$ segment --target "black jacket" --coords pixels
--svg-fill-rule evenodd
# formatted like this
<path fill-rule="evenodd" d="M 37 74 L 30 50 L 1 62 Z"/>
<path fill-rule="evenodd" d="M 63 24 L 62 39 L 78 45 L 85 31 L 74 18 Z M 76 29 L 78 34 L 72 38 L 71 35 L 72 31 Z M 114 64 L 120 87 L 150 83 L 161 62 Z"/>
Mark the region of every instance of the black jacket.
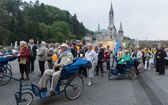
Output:
<path fill-rule="evenodd" d="M 165 51 L 161 49 L 162 50 L 158 50 L 155 55 L 157 61 L 162 61 L 163 60 L 164 61 L 165 56 L 166 58 L 166 52 Z M 157 58 L 158 55 L 160 58 Z"/>
<path fill-rule="evenodd" d="M 103 60 L 104 58 L 104 49 L 103 48 L 99 48 L 97 52 L 98 54 L 98 60 L 99 62 Z"/>
<path fill-rule="evenodd" d="M 30 51 L 30 55 L 29 53 L 30 60 L 35 60 L 36 59 L 37 51 L 36 50 L 37 48 L 35 44 L 32 48 L 32 50 L 30 46 L 29 45 Z"/>

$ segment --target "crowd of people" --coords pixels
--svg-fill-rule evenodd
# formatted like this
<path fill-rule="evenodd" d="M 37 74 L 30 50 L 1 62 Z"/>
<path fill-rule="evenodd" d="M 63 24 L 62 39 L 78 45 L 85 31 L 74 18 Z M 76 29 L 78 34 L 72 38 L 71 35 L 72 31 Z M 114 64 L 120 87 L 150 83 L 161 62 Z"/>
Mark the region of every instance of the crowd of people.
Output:
<path fill-rule="evenodd" d="M 102 43 L 98 43 L 95 47 L 91 43 L 87 43 L 87 45 L 83 40 L 80 44 L 72 43 L 64 43 L 60 45 L 60 44 L 56 42 L 53 46 L 53 44 L 48 44 L 44 41 L 42 41 L 39 48 L 34 44 L 34 40 L 30 39 L 28 44 L 24 41 L 20 41 L 19 57 L 18 59 L 20 71 L 20 80 L 29 80 L 29 74 L 33 74 L 35 69 L 34 65 L 36 58 L 38 61 L 40 72 L 39 77 L 41 77 L 40 81 L 39 83 L 41 87 L 41 91 L 46 91 L 47 85 L 47 81 L 50 76 L 52 76 L 52 80 L 51 85 L 50 92 L 47 96 L 49 97 L 53 95 L 54 95 L 54 90 L 56 86 L 60 76 L 60 73 L 63 67 L 69 64 L 73 63 L 73 59 L 77 57 L 83 58 L 88 60 L 92 63 L 92 67 L 90 68 L 80 67 L 78 73 L 83 77 L 89 77 L 89 81 L 87 82 L 88 86 L 92 86 L 94 83 L 94 76 L 99 76 L 97 75 L 103 76 L 103 75 L 105 71 L 104 66 L 104 62 L 105 64 L 106 70 L 110 70 L 110 68 L 114 67 L 119 71 L 118 75 L 122 75 L 122 71 L 128 61 L 135 58 L 139 59 L 133 64 L 136 69 L 136 77 L 138 77 L 140 69 L 143 68 L 145 71 L 150 70 L 154 67 L 156 68 L 156 72 L 157 72 L 161 75 L 165 74 L 165 67 L 168 67 L 168 48 L 162 48 L 164 47 L 160 46 L 157 48 L 146 48 L 142 49 L 137 46 L 135 49 L 131 50 L 127 50 L 121 47 L 119 48 L 110 49 L 110 44 L 105 47 L 102 46 Z M 46 61 L 48 64 L 48 66 L 46 70 L 45 63 Z M 26 74 L 26 78 L 24 77 L 24 73 Z M 54 64 L 52 63 L 55 62 Z"/>

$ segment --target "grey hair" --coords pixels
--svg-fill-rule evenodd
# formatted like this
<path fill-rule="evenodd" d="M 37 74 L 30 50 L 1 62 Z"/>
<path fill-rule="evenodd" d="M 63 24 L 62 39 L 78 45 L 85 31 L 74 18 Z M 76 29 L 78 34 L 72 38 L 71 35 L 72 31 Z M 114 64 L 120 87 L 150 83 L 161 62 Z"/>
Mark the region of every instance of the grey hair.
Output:
<path fill-rule="evenodd" d="M 55 46 L 57 44 L 59 47 L 59 43 L 57 42 L 56 41 Z"/>
<path fill-rule="evenodd" d="M 90 46 L 92 48 L 93 47 L 91 43 L 88 43 L 87 46 Z"/>
<path fill-rule="evenodd" d="M 43 41 L 40 43 L 44 46 L 46 46 L 46 42 L 44 41 Z"/>
<path fill-rule="evenodd" d="M 26 41 L 20 41 L 20 45 L 21 44 L 27 45 Z"/>
<path fill-rule="evenodd" d="M 35 42 L 34 41 L 33 39 L 30 39 L 29 42 L 31 41 Z"/>
<path fill-rule="evenodd" d="M 53 44 L 48 44 L 48 46 L 53 47 Z"/>

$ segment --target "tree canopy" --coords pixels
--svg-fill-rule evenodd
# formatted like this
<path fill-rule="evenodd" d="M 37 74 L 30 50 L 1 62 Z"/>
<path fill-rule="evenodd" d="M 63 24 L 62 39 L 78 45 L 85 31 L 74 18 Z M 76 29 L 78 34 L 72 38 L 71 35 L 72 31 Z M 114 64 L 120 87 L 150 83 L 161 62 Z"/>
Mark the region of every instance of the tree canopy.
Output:
<path fill-rule="evenodd" d="M 11 43 L 15 41 L 19 41 L 23 40 L 27 41 L 32 38 L 35 40 L 39 40 L 39 41 L 43 40 L 50 41 L 63 41 L 74 38 L 78 39 L 82 39 L 86 33 L 94 33 L 87 29 L 86 29 L 82 22 L 77 21 L 77 14 L 71 15 L 68 11 L 64 10 L 60 10 L 59 8 L 41 3 L 40 4 L 38 0 L 34 3 L 30 1 L 29 3 L 21 0 L 1 0 L 0 3 L 0 44 L 7 44 Z"/>

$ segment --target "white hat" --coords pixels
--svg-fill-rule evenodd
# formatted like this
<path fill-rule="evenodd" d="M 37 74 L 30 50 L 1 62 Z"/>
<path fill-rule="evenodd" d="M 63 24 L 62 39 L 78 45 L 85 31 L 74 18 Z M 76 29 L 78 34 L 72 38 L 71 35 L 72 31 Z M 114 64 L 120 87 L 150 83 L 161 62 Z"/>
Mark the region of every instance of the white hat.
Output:
<path fill-rule="evenodd" d="M 60 44 L 60 47 L 66 47 L 68 50 L 69 46 L 65 43 L 64 42 L 61 46 Z"/>

